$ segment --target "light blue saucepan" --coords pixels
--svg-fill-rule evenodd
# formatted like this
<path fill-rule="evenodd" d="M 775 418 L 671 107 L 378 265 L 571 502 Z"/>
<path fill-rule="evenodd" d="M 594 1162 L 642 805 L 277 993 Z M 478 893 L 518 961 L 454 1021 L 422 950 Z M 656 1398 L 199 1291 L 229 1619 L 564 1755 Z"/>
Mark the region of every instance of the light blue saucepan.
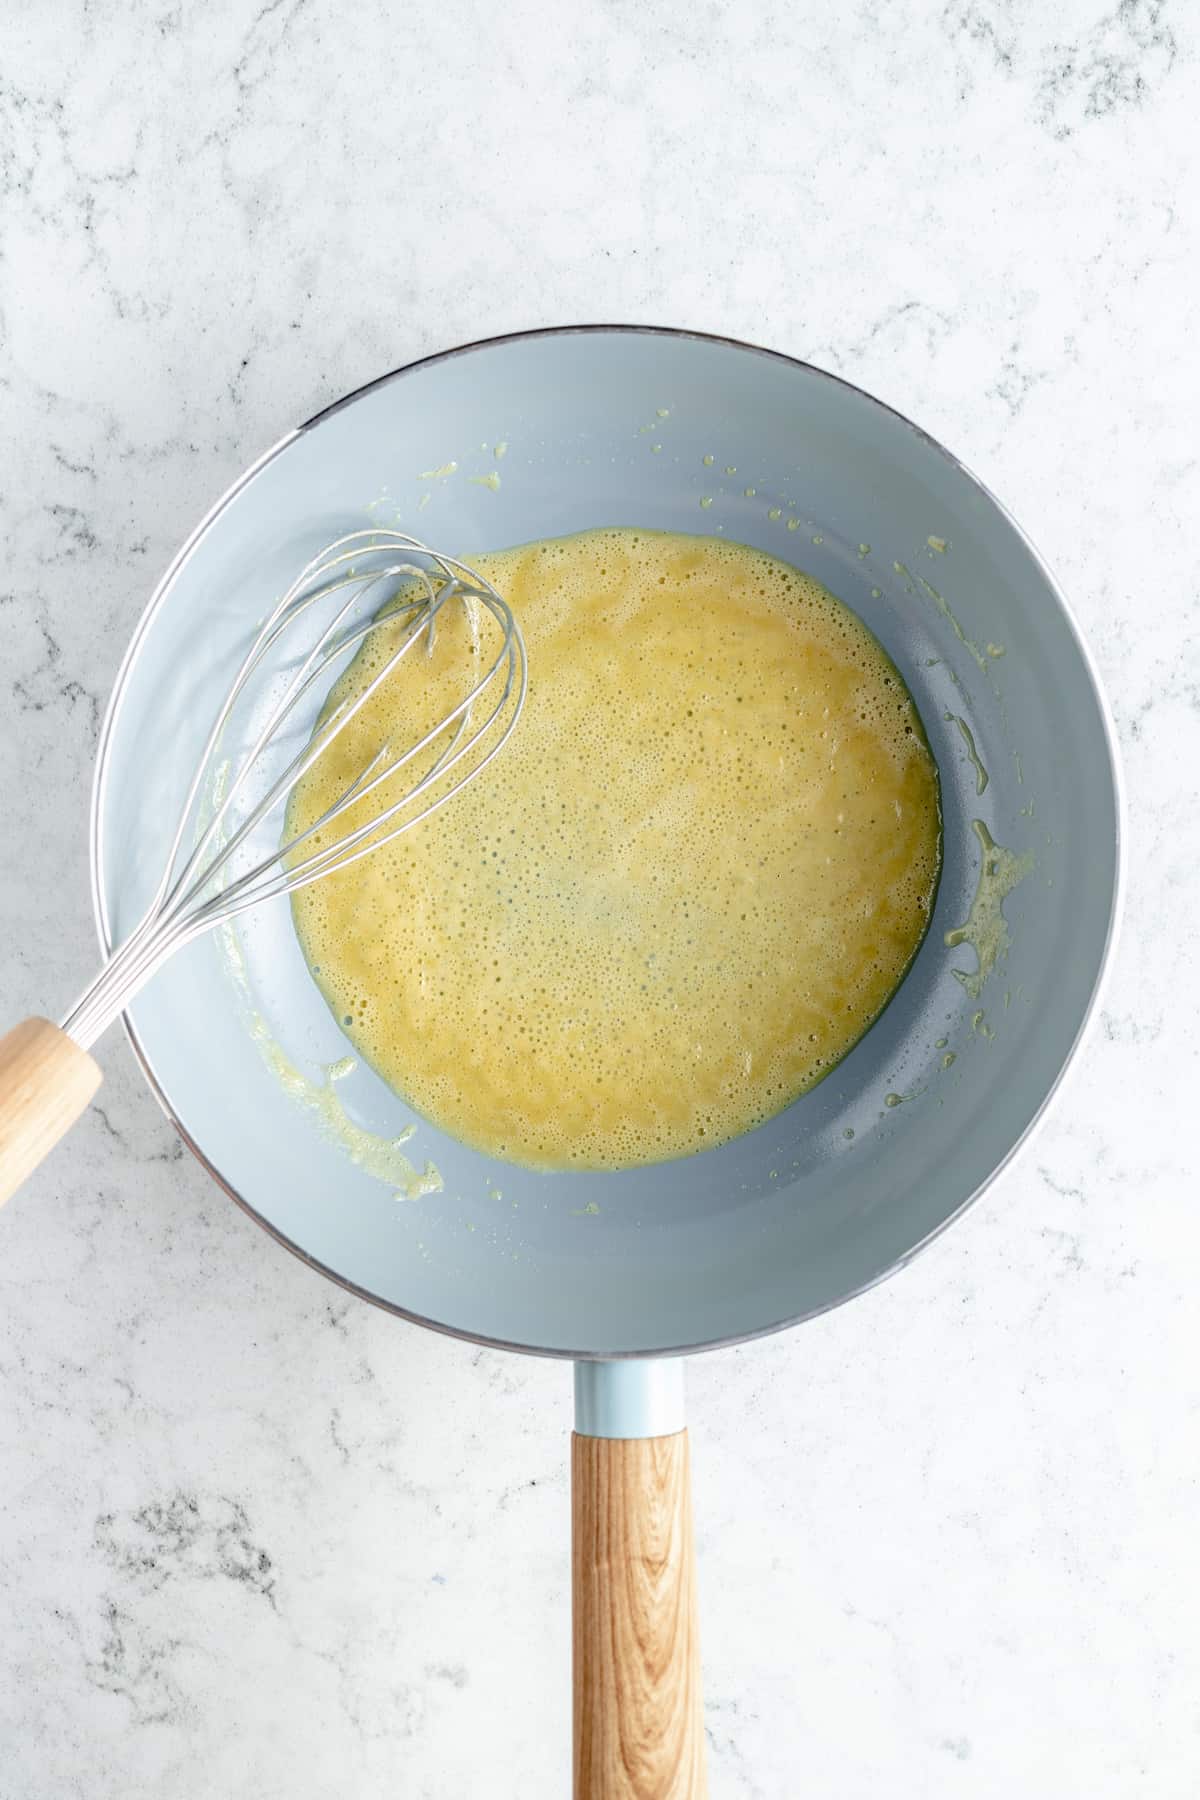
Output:
<path fill-rule="evenodd" d="M 847 1059 L 813 1092 L 742 1139 L 696 1157 L 621 1174 L 537 1174 L 478 1155 L 415 1117 L 369 1070 L 359 1069 L 339 1091 L 358 1123 L 390 1139 L 414 1121 L 413 1159 L 437 1165 L 444 1190 L 403 1205 L 288 1093 L 247 1023 L 247 1002 L 216 939 L 200 942 L 172 961 L 132 1006 L 127 1027 L 152 1087 L 193 1150 L 228 1193 L 282 1243 L 355 1292 L 410 1319 L 489 1344 L 576 1359 L 579 1431 L 614 1442 L 676 1433 L 682 1424 L 679 1364 L 656 1360 L 777 1330 L 842 1302 L 901 1266 L 971 1202 L 1015 1153 L 1051 1099 L 1088 1021 L 1112 942 L 1120 876 L 1120 800 L 1114 741 L 1091 661 L 1054 579 L 1002 506 L 945 451 L 907 420 L 841 380 L 773 352 L 682 331 L 592 326 L 516 335 L 445 353 L 383 377 L 288 435 L 229 491 L 182 549 L 150 602 L 121 671 L 102 737 L 93 814 L 94 897 L 106 950 L 137 918 L 229 671 L 225 656 L 320 543 L 370 523 L 396 525 L 457 556 L 606 523 L 728 535 L 803 566 L 861 615 L 894 658 L 915 696 L 942 776 L 946 860 L 931 931 L 896 999 Z M 640 1682 L 640 1723 L 595 1674 L 586 1635 L 577 1652 L 577 1794 L 699 1795 L 704 1774 L 675 1730 L 688 1705 L 653 1719 L 654 1681 Z M 349 1049 L 303 965 L 282 903 L 247 931 L 243 952 L 251 1005 L 288 1058 L 314 1076 Z M 1004 903 L 1012 946 L 977 997 L 959 977 L 976 969 L 973 950 L 944 940 L 967 916 L 980 872 L 976 822 L 1033 867 Z M 604 1760 L 631 1732 L 643 1748 L 638 1787 L 605 1785 Z M 596 1599 L 609 1552 L 589 1560 L 577 1519 L 577 1600 Z"/>

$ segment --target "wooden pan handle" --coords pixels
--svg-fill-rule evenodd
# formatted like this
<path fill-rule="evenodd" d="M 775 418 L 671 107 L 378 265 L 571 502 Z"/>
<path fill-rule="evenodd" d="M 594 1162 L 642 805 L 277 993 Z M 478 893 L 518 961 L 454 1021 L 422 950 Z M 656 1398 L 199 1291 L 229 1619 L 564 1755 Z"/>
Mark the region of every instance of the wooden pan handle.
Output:
<path fill-rule="evenodd" d="M 706 1800 L 707 1786 L 700 1675 L 688 1436 L 683 1430 L 663 1437 L 622 1439 L 572 1436 L 574 1800 Z"/>
<path fill-rule="evenodd" d="M 0 1206 L 11 1196 L 83 1112 L 101 1083 L 101 1072 L 94 1060 L 60 1029 L 45 1019 L 34 1017 L 21 1022 L 0 1039 Z"/>

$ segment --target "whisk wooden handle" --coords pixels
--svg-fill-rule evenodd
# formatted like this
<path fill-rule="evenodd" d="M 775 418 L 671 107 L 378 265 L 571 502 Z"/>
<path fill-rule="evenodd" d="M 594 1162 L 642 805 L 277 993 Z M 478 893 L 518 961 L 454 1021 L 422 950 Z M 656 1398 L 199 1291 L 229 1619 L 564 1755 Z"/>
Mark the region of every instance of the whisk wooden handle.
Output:
<path fill-rule="evenodd" d="M 572 1441 L 574 1737 L 574 1800 L 706 1800 L 707 1792 L 687 1432 L 624 1441 L 575 1435 Z"/>
<path fill-rule="evenodd" d="M 0 1206 L 11 1196 L 79 1117 L 100 1085 L 102 1072 L 91 1056 L 49 1020 L 32 1016 L 0 1038 Z"/>

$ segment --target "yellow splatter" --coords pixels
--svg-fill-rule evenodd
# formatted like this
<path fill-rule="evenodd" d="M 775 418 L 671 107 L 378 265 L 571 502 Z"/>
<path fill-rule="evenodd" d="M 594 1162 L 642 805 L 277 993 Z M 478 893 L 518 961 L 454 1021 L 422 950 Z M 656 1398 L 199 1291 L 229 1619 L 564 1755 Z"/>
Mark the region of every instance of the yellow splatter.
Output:
<path fill-rule="evenodd" d="M 947 931 L 944 940 L 948 949 L 968 944 L 975 950 L 978 964 L 976 971 L 952 970 L 972 999 L 978 999 L 997 962 L 1007 954 L 1011 944 L 1011 935 L 1002 909 L 1003 901 L 1032 869 L 1034 860 L 1031 852 L 1020 856 L 996 844 L 984 822 L 976 818 L 972 826 L 980 845 L 981 863 L 977 889 L 966 920 L 962 925 Z"/>
<path fill-rule="evenodd" d="M 955 723 L 966 747 L 968 758 L 975 770 L 977 796 L 982 795 L 988 785 L 989 778 L 988 773 L 979 756 L 973 735 L 965 720 L 959 716 L 948 713 L 944 716 Z"/>
<path fill-rule="evenodd" d="M 959 641 L 963 644 L 981 670 L 986 671 L 988 667 L 988 659 L 984 652 L 967 636 L 962 626 L 945 597 L 922 576 L 917 576 L 920 584 L 942 615 L 947 620 Z"/>

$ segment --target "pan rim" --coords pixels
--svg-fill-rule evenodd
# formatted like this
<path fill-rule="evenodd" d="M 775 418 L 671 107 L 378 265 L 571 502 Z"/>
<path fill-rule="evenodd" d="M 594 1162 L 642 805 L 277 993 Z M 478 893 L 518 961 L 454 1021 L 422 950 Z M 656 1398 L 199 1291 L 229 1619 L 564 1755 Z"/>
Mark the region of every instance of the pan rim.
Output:
<path fill-rule="evenodd" d="M 221 1174 L 173 1110 L 127 1012 L 121 1022 L 153 1096 L 183 1142 L 211 1178 L 244 1213 L 301 1262 L 355 1296 L 409 1323 L 486 1348 L 568 1361 L 611 1361 L 684 1356 L 755 1341 L 831 1312 L 899 1273 L 972 1207 L 1030 1144 L 1044 1121 L 1097 1018 L 1119 939 L 1126 879 L 1126 794 L 1115 724 L 1096 662 L 1065 594 L 1036 546 L 1002 501 L 953 452 L 900 411 L 845 378 L 789 354 L 734 337 L 682 327 L 624 323 L 579 323 L 527 329 L 478 339 L 404 363 L 338 398 L 279 438 L 235 479 L 188 535 L 158 581 L 138 621 L 117 670 L 100 731 L 90 802 L 89 841 L 92 906 L 102 955 L 109 956 L 113 942 L 100 872 L 104 865 L 104 804 L 108 789 L 109 753 L 130 677 L 155 618 L 175 578 L 215 522 L 246 485 L 304 432 L 367 394 L 416 371 L 472 353 L 510 343 L 593 334 L 624 334 L 700 341 L 768 358 L 844 389 L 886 413 L 929 446 L 993 506 L 1024 547 L 1061 610 L 1092 691 L 1100 718 L 1114 795 L 1114 870 L 1105 942 L 1092 990 L 1069 1049 L 1032 1118 L 988 1176 L 943 1220 L 893 1263 L 838 1298 L 736 1334 L 677 1345 L 597 1350 L 560 1348 L 495 1337 L 432 1318 L 372 1292 L 315 1258 L 273 1224 Z"/>

